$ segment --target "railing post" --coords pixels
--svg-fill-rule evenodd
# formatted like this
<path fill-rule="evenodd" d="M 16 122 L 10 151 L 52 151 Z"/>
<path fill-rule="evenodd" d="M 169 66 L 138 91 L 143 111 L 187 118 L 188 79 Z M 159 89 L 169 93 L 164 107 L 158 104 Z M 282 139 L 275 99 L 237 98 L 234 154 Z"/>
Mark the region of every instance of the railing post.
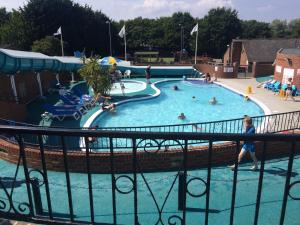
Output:
<path fill-rule="evenodd" d="M 185 183 L 184 174 L 181 170 L 179 173 L 178 190 L 178 210 L 183 210 L 184 208 L 184 193 L 185 195 L 184 191 L 185 189 L 184 187 Z"/>
<path fill-rule="evenodd" d="M 32 178 L 31 177 L 30 182 L 32 186 L 33 196 L 34 204 L 37 216 L 38 215 L 43 215 L 43 210 L 41 196 L 39 185 L 39 180 L 36 178 Z"/>

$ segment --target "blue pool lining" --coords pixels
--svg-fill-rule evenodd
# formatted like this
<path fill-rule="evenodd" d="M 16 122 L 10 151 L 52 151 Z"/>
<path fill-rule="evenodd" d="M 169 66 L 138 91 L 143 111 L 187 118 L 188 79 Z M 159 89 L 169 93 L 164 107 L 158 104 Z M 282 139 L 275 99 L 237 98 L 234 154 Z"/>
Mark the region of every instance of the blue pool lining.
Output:
<path fill-rule="evenodd" d="M 161 93 L 160 89 L 156 86 L 157 84 L 167 82 L 181 81 L 183 79 L 166 79 L 159 81 L 157 81 L 151 84 L 151 88 L 155 91 L 155 93 L 146 97 L 142 97 L 129 99 L 120 101 L 119 102 L 115 102 L 116 106 L 131 102 L 135 102 L 145 100 L 151 99 L 159 96 Z M 97 111 L 84 123 L 83 128 L 90 128 L 95 119 L 102 113 L 105 112 L 101 109 Z M 267 115 L 271 114 L 271 111 L 267 106 L 257 99 L 252 97 L 249 97 L 249 99 L 259 106 L 263 110 L 265 115 Z M 234 93 L 244 97 L 246 96 L 241 92 L 237 90 L 219 82 L 214 82 L 214 84 L 224 88 Z M 80 138 L 80 147 L 82 151 L 86 151 L 85 145 L 84 138 Z M 264 119 L 261 124 L 257 129 L 257 133 L 259 133 L 265 126 L 266 121 Z M 202 80 L 204 79 L 200 79 L 190 78 L 186 81 L 191 80 Z M 137 81 L 143 83 L 145 83 L 141 81 Z"/>

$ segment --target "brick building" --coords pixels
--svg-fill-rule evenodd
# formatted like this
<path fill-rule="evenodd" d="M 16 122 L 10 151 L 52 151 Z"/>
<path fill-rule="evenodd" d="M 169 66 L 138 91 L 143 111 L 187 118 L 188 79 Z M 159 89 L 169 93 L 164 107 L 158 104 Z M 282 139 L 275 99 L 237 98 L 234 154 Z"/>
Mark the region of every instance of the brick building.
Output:
<path fill-rule="evenodd" d="M 295 85 L 299 88 L 300 86 L 300 49 L 298 48 L 294 48 L 292 49 L 282 49 L 277 52 L 275 63 L 274 79 L 275 79 L 282 82 L 282 83 L 286 83 L 286 82 L 288 78 L 292 78 Z"/>
<path fill-rule="evenodd" d="M 223 59 L 224 64 L 237 64 L 240 71 L 245 71 L 249 76 L 256 77 L 273 74 L 274 70 L 274 62 L 277 53 L 280 49 L 285 48 L 296 48 L 300 47 L 300 39 L 254 39 L 250 40 L 242 39 L 233 39 L 231 44 L 228 47 Z"/>

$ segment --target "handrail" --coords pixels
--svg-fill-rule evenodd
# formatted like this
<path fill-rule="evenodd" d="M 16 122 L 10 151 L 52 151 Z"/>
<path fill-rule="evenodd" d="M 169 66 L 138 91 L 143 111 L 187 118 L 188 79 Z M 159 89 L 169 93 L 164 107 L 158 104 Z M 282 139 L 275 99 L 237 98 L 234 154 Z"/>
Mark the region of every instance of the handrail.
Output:
<path fill-rule="evenodd" d="M 147 128 L 157 128 L 168 127 L 187 126 L 210 124 L 216 123 L 218 124 L 223 122 L 238 121 L 243 120 L 243 118 L 237 118 L 233 119 L 219 120 L 213 121 L 201 122 L 191 123 L 187 123 L 164 125 L 159 125 L 141 126 L 137 126 L 127 127 L 123 126 L 117 127 L 98 127 L 97 130 L 103 130 L 101 129 L 108 130 L 130 129 Z M 300 116 L 300 110 L 298 111 L 294 111 L 279 113 L 265 115 L 259 116 L 255 116 L 251 117 L 253 121 L 254 120 L 261 118 L 274 117 L 283 115 L 287 115 L 299 113 Z M 3 122 L 7 122 L 6 123 L 18 125 L 18 124 L 26 126 L 35 127 L 46 127 L 48 128 L 49 126 L 44 126 L 36 124 L 32 124 L 23 122 L 18 122 L 11 120 L 4 119 L 0 118 L 0 125 L 2 121 Z M 84 129 L 89 129 L 87 128 L 83 128 L 77 127 L 79 128 L 68 128 L 73 130 Z M 53 128 L 66 128 L 63 126 L 51 126 Z"/>
<path fill-rule="evenodd" d="M 73 128 L 65 129 L 65 127 L 46 127 L 38 125 L 31 125 L 19 123 L 13 123 L 7 120 L 1 120 L 5 122 L 2 127 L 13 127 L 29 131 L 32 130 L 36 131 L 39 130 L 44 136 L 44 144 L 50 149 L 55 149 L 59 148 L 59 133 L 45 133 L 45 131 L 69 131 L 67 142 L 70 149 L 77 150 L 85 148 L 85 142 L 82 136 L 89 137 L 98 137 L 93 146 L 93 150 L 108 150 L 109 148 L 108 138 L 118 134 L 124 138 L 113 144 L 115 148 L 123 150 L 130 149 L 132 146 L 131 142 L 127 140 L 126 134 L 147 134 L 138 138 L 142 138 L 150 137 L 149 133 L 156 134 L 165 134 L 164 138 L 170 137 L 170 135 L 178 134 L 182 137 L 183 132 L 191 138 L 191 134 L 202 134 L 189 143 L 192 145 L 197 146 L 207 143 L 208 138 L 213 134 L 221 133 L 226 135 L 231 134 L 233 135 L 242 134 L 244 130 L 243 118 L 232 119 L 208 122 L 155 126 L 129 127 L 103 127 L 96 130 L 87 128 Z M 254 126 L 256 127 L 256 133 L 260 134 L 275 133 L 300 129 L 300 111 L 293 111 L 295 112 L 280 113 L 268 115 L 252 117 Z M 26 144 L 33 145 L 38 144 L 38 141 L 28 134 L 25 139 Z M 166 144 L 171 147 L 175 147 L 179 144 L 175 142 L 169 141 Z M 81 135 L 82 131 L 92 131 L 96 133 L 89 133 L 91 136 Z M 10 137 L 8 141 L 15 143 L 15 140 Z M 134 136 L 128 136 L 129 138 Z"/>
<path fill-rule="evenodd" d="M 165 139 L 172 138 L 182 140 L 199 140 L 224 141 L 236 140 L 241 141 L 243 140 L 248 141 L 275 141 L 296 141 L 300 140 L 300 134 L 247 134 L 218 133 L 203 133 L 185 132 L 181 133 L 175 132 L 168 133 L 162 132 L 144 132 L 128 131 L 124 131 L 88 130 L 83 130 L 85 129 L 78 130 L 62 128 L 48 128 L 46 129 L 37 127 L 11 126 L 0 125 L 0 132 L 3 132 L 11 134 L 20 134 L 18 133 L 26 134 L 53 135 L 68 136 L 97 137 L 120 138 L 147 139 Z"/>

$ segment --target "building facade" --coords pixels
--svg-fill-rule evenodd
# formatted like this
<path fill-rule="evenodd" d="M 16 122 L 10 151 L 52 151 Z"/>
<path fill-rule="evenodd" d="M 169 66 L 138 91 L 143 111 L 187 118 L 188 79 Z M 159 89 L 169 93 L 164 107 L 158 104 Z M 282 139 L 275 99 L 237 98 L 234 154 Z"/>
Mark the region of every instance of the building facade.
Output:
<path fill-rule="evenodd" d="M 247 73 L 247 75 L 252 77 L 256 77 L 273 74 L 274 70 L 274 62 L 277 53 L 280 49 L 285 48 L 296 48 L 300 47 L 300 39 L 254 39 L 250 40 L 244 39 L 234 39 L 230 45 L 229 44 L 227 50 L 225 53 L 223 59 L 224 64 L 237 64 L 240 71 Z"/>
<path fill-rule="evenodd" d="M 293 49 L 282 49 L 278 51 L 275 62 L 274 79 L 283 83 L 287 83 L 288 78 L 292 78 L 294 83 L 299 89 L 300 85 L 300 50 L 299 48 L 295 48 Z"/>

